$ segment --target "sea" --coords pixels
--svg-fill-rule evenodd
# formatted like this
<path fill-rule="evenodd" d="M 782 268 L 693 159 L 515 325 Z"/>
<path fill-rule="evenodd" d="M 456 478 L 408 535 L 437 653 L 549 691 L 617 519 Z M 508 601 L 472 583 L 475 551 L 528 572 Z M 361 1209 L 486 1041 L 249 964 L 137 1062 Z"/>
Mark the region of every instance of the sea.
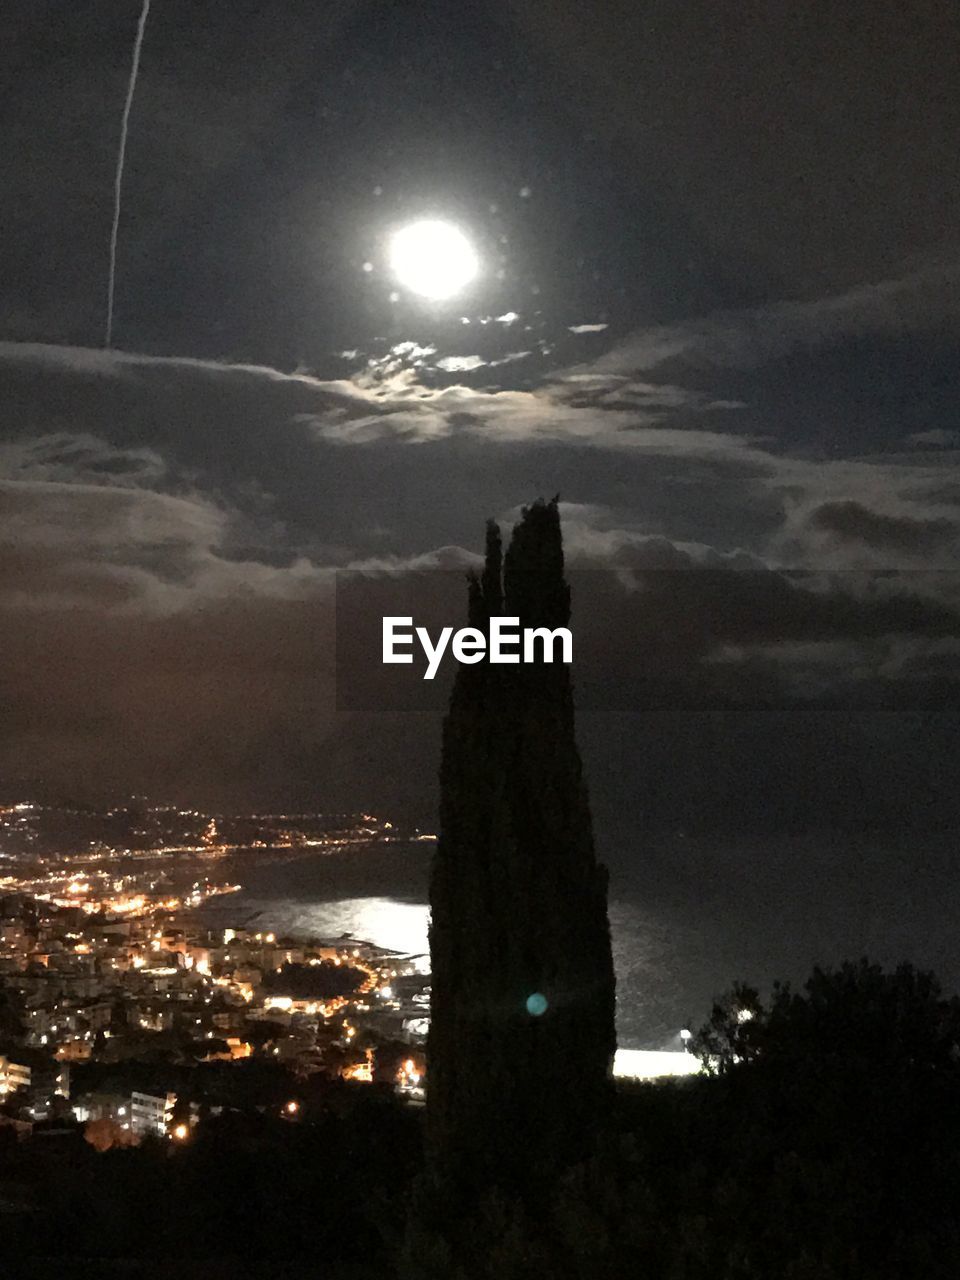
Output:
<path fill-rule="evenodd" d="M 827 967 L 864 956 L 889 967 L 905 960 L 937 972 L 947 992 L 960 989 L 960 937 L 955 916 L 960 890 L 960 858 L 952 836 L 934 842 L 856 837 L 836 833 L 766 840 L 689 839 L 679 834 L 624 841 L 610 865 L 609 911 L 617 985 L 618 1042 L 623 1049 L 678 1049 L 681 1029 L 697 1029 L 708 1017 L 713 999 L 741 979 L 766 993 L 775 979 L 801 986 L 815 965 Z M 253 866 L 239 873 L 242 891 L 210 900 L 202 910 L 212 923 L 250 923 L 281 935 L 333 939 L 345 934 L 406 955 L 427 955 L 427 887 L 432 843 L 355 846 L 286 863 Z"/>

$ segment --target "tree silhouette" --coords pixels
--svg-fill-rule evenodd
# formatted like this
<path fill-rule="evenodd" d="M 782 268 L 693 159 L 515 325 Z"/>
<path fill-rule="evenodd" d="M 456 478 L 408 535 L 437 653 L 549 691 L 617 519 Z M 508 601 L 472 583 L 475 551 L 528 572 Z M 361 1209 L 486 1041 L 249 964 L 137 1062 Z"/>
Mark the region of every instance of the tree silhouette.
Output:
<path fill-rule="evenodd" d="M 590 811 L 574 731 L 574 712 L 569 667 L 559 663 L 503 665 L 484 662 L 459 667 L 444 728 L 441 774 L 441 832 L 431 876 L 432 1013 L 428 1049 L 427 1143 L 429 1179 L 464 1193 L 499 1186 L 521 1193 L 545 1184 L 594 1149 L 609 1098 L 611 1061 L 615 1048 L 613 971 L 606 904 L 607 876 L 595 858 Z M 498 526 L 488 524 L 484 568 L 469 580 L 469 624 L 486 633 L 492 615 L 516 617 L 522 627 L 567 627 L 570 613 L 557 500 L 525 509 L 504 557 Z"/>

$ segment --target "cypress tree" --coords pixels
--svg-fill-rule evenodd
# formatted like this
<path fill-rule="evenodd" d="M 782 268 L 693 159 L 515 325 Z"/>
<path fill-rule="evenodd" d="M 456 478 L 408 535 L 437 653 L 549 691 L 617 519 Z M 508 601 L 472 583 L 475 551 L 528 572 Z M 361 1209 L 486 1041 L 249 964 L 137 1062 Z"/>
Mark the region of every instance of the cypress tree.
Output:
<path fill-rule="evenodd" d="M 549 1187 L 557 1173 L 593 1152 L 609 1098 L 611 1062 L 615 1047 L 614 980 L 607 913 L 607 876 L 595 856 L 590 812 L 574 730 L 574 712 L 569 666 L 559 664 L 493 665 L 486 661 L 458 669 L 444 728 L 441 773 L 441 831 L 431 875 L 432 1012 L 428 1051 L 427 1151 L 429 1180 L 437 1187 L 469 1193 L 496 1187 L 525 1196 L 530 1187 Z M 525 508 L 504 556 L 498 526 L 488 524 L 484 569 L 469 581 L 469 624 L 485 631 L 493 614 L 520 618 L 520 627 L 566 627 L 571 619 L 557 500 Z"/>

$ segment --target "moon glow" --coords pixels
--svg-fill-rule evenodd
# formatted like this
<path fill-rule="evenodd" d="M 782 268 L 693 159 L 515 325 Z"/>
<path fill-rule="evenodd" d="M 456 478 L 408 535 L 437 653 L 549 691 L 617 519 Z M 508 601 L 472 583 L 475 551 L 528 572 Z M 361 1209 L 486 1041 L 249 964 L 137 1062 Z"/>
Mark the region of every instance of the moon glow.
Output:
<path fill-rule="evenodd" d="M 427 300 L 440 301 L 453 297 L 474 280 L 480 269 L 479 259 L 470 241 L 457 226 L 440 220 L 421 220 L 394 232 L 389 244 L 389 259 L 390 269 L 400 284 Z"/>

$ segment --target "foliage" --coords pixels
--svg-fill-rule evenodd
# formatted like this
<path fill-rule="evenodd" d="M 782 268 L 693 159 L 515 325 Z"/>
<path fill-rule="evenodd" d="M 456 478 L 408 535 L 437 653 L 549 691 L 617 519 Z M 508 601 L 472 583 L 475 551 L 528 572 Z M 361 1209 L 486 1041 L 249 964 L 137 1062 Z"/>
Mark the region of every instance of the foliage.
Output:
<path fill-rule="evenodd" d="M 441 833 L 431 877 L 432 1000 L 428 1063 L 428 1142 L 434 1175 L 470 1194 L 472 1186 L 526 1184 L 536 1169 L 546 1178 L 592 1151 L 608 1099 L 610 1063 L 614 1049 L 614 981 L 606 906 L 606 873 L 595 858 L 589 807 L 576 743 L 570 672 L 564 664 L 502 665 L 485 662 L 459 667 L 444 728 L 441 774 Z M 469 624 L 485 631 L 494 615 L 519 618 L 520 627 L 561 627 L 569 624 L 570 604 L 564 569 L 557 501 L 526 509 L 503 556 L 499 529 L 490 523 L 483 572 L 469 582 Z M 543 1011 L 529 1012 L 530 996 L 545 1000 Z"/>
<path fill-rule="evenodd" d="M 130 1128 L 125 1129 L 115 1120 L 108 1117 L 102 1117 L 89 1120 L 84 1127 L 84 1138 L 95 1150 L 101 1153 L 116 1148 L 132 1147 L 138 1145 L 138 1137 Z"/>
<path fill-rule="evenodd" d="M 759 992 L 747 985 L 738 982 L 726 993 L 714 1002 L 709 1019 L 693 1037 L 689 1045 L 690 1051 L 700 1058 L 704 1070 L 711 1074 L 720 1074 L 727 1071 L 738 1062 L 751 1060 L 756 1053 L 766 1015 L 759 998 Z"/>
<path fill-rule="evenodd" d="M 6 1042 L 16 1046 L 23 1036 L 25 1011 L 23 998 L 19 993 L 9 987 L 0 984 L 0 1049 Z"/>
<path fill-rule="evenodd" d="M 793 992 L 788 984 L 774 983 L 770 1007 L 763 1007 L 756 989 L 738 982 L 713 1005 L 709 1020 L 695 1035 L 690 1045 L 709 1072 L 725 1073 L 738 1063 L 758 1059 L 809 1059 L 819 1067 L 834 1060 L 869 1059 L 878 1065 L 915 1062 L 954 1064 L 960 1044 L 960 999 L 945 999 L 935 976 L 904 963 L 891 973 L 863 959 L 845 963 L 836 971 L 815 968 L 802 993 Z"/>
<path fill-rule="evenodd" d="M 279 993 L 296 998 L 321 999 L 353 995 L 367 977 L 363 971 L 346 965 L 337 965 L 326 961 L 316 965 L 285 963 L 279 971 L 267 971 L 263 977 L 263 988 L 270 993 Z"/>
<path fill-rule="evenodd" d="M 903 965 L 891 972 L 862 960 L 831 971 L 817 968 L 799 993 L 779 983 L 765 1006 L 754 989 L 740 983 L 716 1005 L 697 1042 L 713 1056 L 714 1075 L 618 1087 L 614 1137 L 558 1180 L 532 1178 L 521 1194 L 490 1185 L 464 1210 L 441 1184 L 421 1183 L 402 1271 L 407 1280 L 528 1280 L 610 1280 L 629 1274 L 668 1280 L 936 1280 L 960 1274 L 960 1023 L 957 1000 L 944 997 L 933 975 Z"/>
<path fill-rule="evenodd" d="M 235 1261 L 234 1274 L 285 1275 L 284 1261 L 298 1259 L 296 1274 L 326 1276 L 334 1264 L 349 1263 L 369 1275 L 391 1276 L 390 1256 L 402 1227 L 405 1195 L 420 1157 L 418 1116 L 378 1090 L 360 1086 L 338 1091 L 337 1106 L 316 1111 L 311 1123 L 288 1123 L 278 1116 L 231 1112 L 201 1120 L 189 1143 L 144 1140 L 137 1148 L 123 1149 L 114 1144 L 100 1153 L 78 1134 L 72 1143 L 40 1138 L 0 1146 L 0 1187 L 21 1187 L 43 1215 L 20 1221 L 5 1213 L 2 1248 L 3 1274 L 12 1277 L 28 1274 L 19 1257 L 43 1257 L 46 1274 L 77 1273 L 77 1262 L 96 1260 L 89 1274 L 112 1275 L 111 1260 L 124 1260 L 122 1275 L 136 1272 L 138 1259 L 147 1275 L 165 1259 L 164 1273 L 195 1274 L 176 1265 L 181 1259 Z"/>

